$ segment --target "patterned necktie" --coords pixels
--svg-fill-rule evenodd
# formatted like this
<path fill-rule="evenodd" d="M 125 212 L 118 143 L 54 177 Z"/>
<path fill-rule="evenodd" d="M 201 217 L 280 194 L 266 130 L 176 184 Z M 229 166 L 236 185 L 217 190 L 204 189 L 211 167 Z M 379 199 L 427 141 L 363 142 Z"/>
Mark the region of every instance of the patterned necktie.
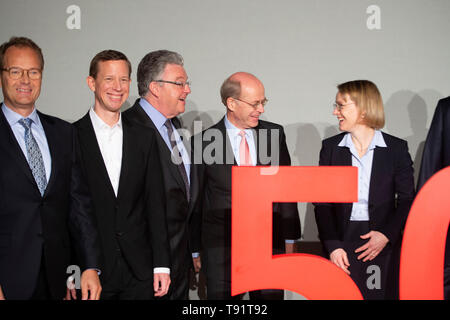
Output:
<path fill-rule="evenodd" d="M 31 131 L 31 126 L 32 120 L 28 118 L 17 121 L 25 128 L 24 139 L 27 152 L 27 157 L 28 163 L 38 187 L 42 197 L 44 193 L 47 186 L 47 182 L 45 168 L 43 158 L 41 152 L 37 143 Z"/>
<path fill-rule="evenodd" d="M 179 159 L 182 159 L 181 155 L 179 151 L 175 141 L 174 142 L 175 138 L 173 135 L 173 131 L 171 119 L 167 119 L 165 123 L 164 124 L 167 129 L 170 142 L 172 148 L 172 152 L 175 152 L 176 149 L 178 152 Z M 179 171 L 182 177 L 186 189 L 187 199 L 190 200 L 190 190 L 189 181 L 187 175 L 186 170 L 182 161 L 181 162 L 181 163 L 177 165 Z"/>
<path fill-rule="evenodd" d="M 239 151 L 240 159 L 240 166 L 252 166 L 252 163 L 250 154 L 249 147 L 246 140 L 245 133 L 244 131 L 240 131 L 239 134 L 241 137 L 240 147 Z"/>

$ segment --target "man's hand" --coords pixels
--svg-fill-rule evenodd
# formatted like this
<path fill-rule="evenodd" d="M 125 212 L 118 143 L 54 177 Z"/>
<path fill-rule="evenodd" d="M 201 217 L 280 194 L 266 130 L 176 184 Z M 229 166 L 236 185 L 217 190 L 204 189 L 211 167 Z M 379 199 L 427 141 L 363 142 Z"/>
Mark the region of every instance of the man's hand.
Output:
<path fill-rule="evenodd" d="M 63 300 L 77 300 L 76 291 L 75 289 L 71 289 L 67 288 L 66 293 L 66 295 Z"/>
<path fill-rule="evenodd" d="M 285 245 L 285 253 L 288 254 L 293 254 L 295 251 L 295 243 L 290 243 L 286 242 Z"/>
<path fill-rule="evenodd" d="M 364 259 L 362 262 L 371 261 L 382 251 L 389 241 L 389 240 L 385 235 L 380 232 L 376 231 L 370 231 L 369 233 L 359 236 L 363 239 L 370 239 L 366 244 L 362 246 L 355 250 L 355 253 L 363 252 L 358 256 L 358 260 Z"/>
<path fill-rule="evenodd" d="M 200 254 L 199 256 L 194 258 L 194 257 L 192 258 L 193 260 L 194 271 L 197 273 L 200 271 L 201 267 L 201 261 Z"/>
<path fill-rule="evenodd" d="M 155 273 L 154 276 L 154 296 L 157 297 L 161 297 L 167 294 L 171 282 L 170 277 L 170 275 L 166 273 Z"/>
<path fill-rule="evenodd" d="M 82 300 L 99 300 L 100 298 L 100 294 L 102 289 L 98 275 L 97 270 L 92 269 L 88 269 L 83 272 L 81 276 L 81 282 Z"/>
<path fill-rule="evenodd" d="M 332 262 L 343 270 L 349 275 L 350 275 L 350 270 L 349 272 L 348 268 L 350 265 L 348 259 L 347 254 L 344 249 L 340 248 L 337 249 L 336 249 L 330 254 L 330 258 L 331 262 Z"/>
<path fill-rule="evenodd" d="M 3 293 L 1 286 L 0 284 L 0 300 L 6 300 Z"/>

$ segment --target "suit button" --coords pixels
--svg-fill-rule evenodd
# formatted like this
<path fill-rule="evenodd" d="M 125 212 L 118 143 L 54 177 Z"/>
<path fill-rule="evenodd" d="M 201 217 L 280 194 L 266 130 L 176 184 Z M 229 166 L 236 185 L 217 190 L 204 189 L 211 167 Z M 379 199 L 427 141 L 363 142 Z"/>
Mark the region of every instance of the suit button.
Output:
<path fill-rule="evenodd" d="M 115 234 L 119 237 L 122 237 L 123 236 L 123 232 L 118 232 Z"/>

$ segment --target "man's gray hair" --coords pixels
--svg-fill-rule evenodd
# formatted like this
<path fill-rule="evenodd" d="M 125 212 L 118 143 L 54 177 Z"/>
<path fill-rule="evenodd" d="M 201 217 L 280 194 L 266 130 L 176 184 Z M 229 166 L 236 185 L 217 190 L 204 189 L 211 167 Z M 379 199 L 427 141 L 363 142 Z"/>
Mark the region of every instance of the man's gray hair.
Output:
<path fill-rule="evenodd" d="M 166 50 L 157 50 L 149 53 L 143 58 L 139 64 L 137 72 L 138 92 L 141 97 L 144 97 L 148 93 L 149 89 L 149 85 L 152 81 L 157 80 L 161 80 L 160 78 L 165 69 L 166 65 L 173 64 L 183 66 L 184 62 L 182 56 L 178 53 Z"/>

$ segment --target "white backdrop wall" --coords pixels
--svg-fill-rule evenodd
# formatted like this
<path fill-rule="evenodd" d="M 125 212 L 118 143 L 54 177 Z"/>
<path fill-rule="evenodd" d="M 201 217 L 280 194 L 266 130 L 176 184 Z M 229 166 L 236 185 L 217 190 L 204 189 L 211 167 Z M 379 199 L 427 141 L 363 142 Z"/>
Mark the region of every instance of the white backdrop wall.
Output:
<path fill-rule="evenodd" d="M 321 139 L 338 133 L 336 119 L 331 115 L 337 83 L 357 79 L 369 79 L 377 84 L 384 98 L 387 121 L 385 131 L 407 140 L 418 171 L 423 145 L 436 103 L 441 98 L 450 94 L 450 1 L 446 0 L 245 0 L 166 0 L 162 1 L 144 0 L 121 1 L 117 0 L 0 0 L 0 42 L 6 41 L 12 36 L 28 36 L 37 42 L 43 50 L 46 61 L 42 93 L 37 105 L 40 110 L 72 122 L 82 117 L 93 103 L 93 96 L 85 82 L 90 61 L 95 54 L 104 49 L 116 49 L 125 53 L 133 64 L 132 89 L 126 107 L 132 105 L 137 97 L 136 70 L 140 59 L 148 52 L 160 49 L 174 50 L 183 55 L 187 72 L 192 83 L 192 93 L 188 98 L 186 113 L 182 117 L 184 124 L 189 128 L 195 119 L 201 119 L 207 127 L 219 120 L 226 110 L 220 102 L 219 87 L 226 77 L 236 71 L 251 71 L 263 81 L 269 101 L 263 119 L 279 123 L 285 126 L 288 144 L 294 165 L 317 165 Z M 305 241 L 317 241 L 317 233 L 311 205 L 299 204 Z"/>

